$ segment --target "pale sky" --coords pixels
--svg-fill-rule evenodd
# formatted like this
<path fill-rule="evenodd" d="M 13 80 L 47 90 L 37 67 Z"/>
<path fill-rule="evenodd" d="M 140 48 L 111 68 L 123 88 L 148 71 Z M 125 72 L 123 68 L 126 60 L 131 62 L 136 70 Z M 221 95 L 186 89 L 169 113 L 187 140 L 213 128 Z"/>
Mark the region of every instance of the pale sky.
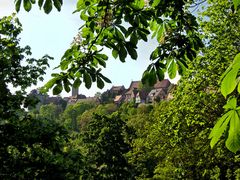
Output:
<path fill-rule="evenodd" d="M 50 63 L 50 68 L 45 76 L 45 81 L 39 83 L 37 87 L 40 87 L 50 79 L 53 72 L 53 68 L 59 65 L 60 60 L 65 51 L 70 45 L 79 28 L 84 23 L 80 20 L 79 13 L 71 14 L 75 9 L 77 0 L 64 0 L 64 5 L 60 13 L 54 9 L 50 14 L 46 15 L 42 10 L 41 12 L 36 4 L 30 12 L 26 12 L 22 6 L 20 11 L 17 15 L 23 26 L 23 31 L 21 35 L 21 46 L 29 45 L 32 49 L 33 57 L 39 58 L 46 54 L 47 54 L 55 58 Z M 121 63 L 119 59 L 115 59 L 111 57 L 111 53 L 107 53 L 110 54 L 106 69 L 101 72 L 111 80 L 113 84 L 106 84 L 103 90 L 98 89 L 94 83 L 90 90 L 85 88 L 83 83 L 80 87 L 79 93 L 89 96 L 94 96 L 96 92 L 102 92 L 110 88 L 114 85 L 123 85 L 128 88 L 132 80 L 136 81 L 141 79 L 142 74 L 150 62 L 149 59 L 150 54 L 156 46 L 156 42 L 152 41 L 141 43 L 138 49 L 138 60 L 136 61 L 129 58 L 125 63 Z M 0 0 L 0 17 L 11 15 L 14 11 L 14 0 Z M 70 96 L 65 91 L 60 96 Z"/>

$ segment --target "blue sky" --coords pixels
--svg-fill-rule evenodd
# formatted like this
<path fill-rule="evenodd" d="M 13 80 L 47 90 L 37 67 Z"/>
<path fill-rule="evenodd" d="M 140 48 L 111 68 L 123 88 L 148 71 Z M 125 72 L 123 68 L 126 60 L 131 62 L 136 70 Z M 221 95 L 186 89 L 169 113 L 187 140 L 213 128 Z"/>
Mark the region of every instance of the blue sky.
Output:
<path fill-rule="evenodd" d="M 51 73 L 56 72 L 52 69 L 58 65 L 62 56 L 69 46 L 78 31 L 78 29 L 83 23 L 80 19 L 78 13 L 72 14 L 75 9 L 77 0 L 65 0 L 61 12 L 54 10 L 48 15 L 44 14 L 44 12 L 39 10 L 36 4 L 30 12 L 26 12 L 22 7 L 20 11 L 17 15 L 23 26 L 23 31 L 21 35 L 21 46 L 30 45 L 33 53 L 33 57 L 39 58 L 46 54 L 47 54 L 55 58 L 50 63 L 50 68 L 46 71 L 45 81 L 38 84 L 37 87 L 41 86 L 51 78 Z M 149 59 L 149 55 L 156 45 L 156 41 L 150 41 L 146 43 L 142 42 L 138 49 L 138 59 L 137 61 L 129 59 L 124 63 L 122 63 L 117 59 L 112 58 L 110 51 L 105 53 L 109 54 L 109 58 L 106 69 L 102 70 L 104 75 L 111 79 L 112 84 L 106 84 L 103 90 L 98 89 L 95 83 L 90 90 L 84 88 L 84 84 L 81 85 L 79 93 L 84 94 L 87 96 L 93 96 L 97 92 L 102 92 L 114 85 L 124 85 L 127 89 L 132 80 L 140 80 L 143 72 L 150 62 Z M 0 0 L 0 17 L 10 15 L 14 10 L 14 0 Z M 70 96 L 66 92 L 62 92 L 61 96 Z"/>

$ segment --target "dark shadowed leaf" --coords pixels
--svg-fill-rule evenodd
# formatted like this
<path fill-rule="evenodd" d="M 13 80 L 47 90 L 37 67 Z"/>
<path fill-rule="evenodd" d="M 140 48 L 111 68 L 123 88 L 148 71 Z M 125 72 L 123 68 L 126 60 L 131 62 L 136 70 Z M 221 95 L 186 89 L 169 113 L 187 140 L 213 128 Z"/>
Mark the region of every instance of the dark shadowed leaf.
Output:
<path fill-rule="evenodd" d="M 127 55 L 127 52 L 124 46 L 122 45 L 120 48 L 119 54 L 119 58 L 121 62 L 125 62 L 125 59 Z"/>
<path fill-rule="evenodd" d="M 43 4 L 43 1 L 45 0 L 38 0 L 38 5 L 40 9 L 41 9 L 41 8 Z"/>
<path fill-rule="evenodd" d="M 55 8 L 59 11 L 61 11 L 61 7 L 62 5 L 60 1 L 58 0 L 53 0 Z"/>
<path fill-rule="evenodd" d="M 101 89 L 104 87 L 104 83 L 103 80 L 99 77 L 97 77 L 97 87 Z"/>
<path fill-rule="evenodd" d="M 21 5 L 22 0 L 15 0 L 15 8 L 17 12 L 19 12 Z"/>
<path fill-rule="evenodd" d="M 71 87 L 71 84 L 68 79 L 64 79 L 63 84 L 64 84 L 64 88 L 66 92 L 70 92 L 71 90 L 70 85 Z"/>
<path fill-rule="evenodd" d="M 81 82 L 80 78 L 78 78 L 74 81 L 73 86 L 74 88 L 78 88 L 80 86 Z"/>
<path fill-rule="evenodd" d="M 52 8 L 52 0 L 46 0 L 43 7 L 44 8 L 44 12 L 47 14 L 49 14 L 51 12 Z"/>
<path fill-rule="evenodd" d="M 83 74 L 83 78 L 85 85 L 86 88 L 89 89 L 91 88 L 92 82 L 91 75 L 90 77 L 89 73 L 86 72 Z"/>
<path fill-rule="evenodd" d="M 24 9 L 28 12 L 31 10 L 32 6 L 31 2 L 29 1 L 31 0 L 25 0 L 23 1 Z"/>
<path fill-rule="evenodd" d="M 53 95 L 57 95 L 61 93 L 63 89 L 62 85 L 60 82 L 59 84 L 55 84 L 57 85 L 53 88 Z"/>
<path fill-rule="evenodd" d="M 136 49 L 134 49 L 134 48 L 130 43 L 126 43 L 126 47 L 128 52 L 132 59 L 136 60 L 138 56 Z"/>
<path fill-rule="evenodd" d="M 148 82 L 150 86 L 153 86 L 157 81 L 157 75 L 155 69 L 153 68 L 149 73 Z"/>
<path fill-rule="evenodd" d="M 157 69 L 156 75 L 157 73 L 158 80 L 160 80 L 160 81 L 164 79 L 164 73 L 162 69 Z"/>
<path fill-rule="evenodd" d="M 111 80 L 101 74 L 102 75 L 100 75 L 103 80 L 108 83 L 111 83 Z"/>

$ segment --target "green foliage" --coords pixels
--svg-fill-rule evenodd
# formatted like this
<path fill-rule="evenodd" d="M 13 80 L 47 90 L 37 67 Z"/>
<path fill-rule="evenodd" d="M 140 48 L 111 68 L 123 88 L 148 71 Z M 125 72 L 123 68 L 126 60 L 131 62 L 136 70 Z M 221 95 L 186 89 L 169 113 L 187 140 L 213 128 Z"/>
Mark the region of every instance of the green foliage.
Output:
<path fill-rule="evenodd" d="M 166 71 L 172 79 L 178 73 L 183 76 L 179 83 L 173 100 L 166 102 L 162 102 L 152 108 L 151 106 L 142 106 L 135 108 L 134 104 L 123 104 L 119 110 L 120 114 L 112 113 L 118 109 L 113 104 L 101 105 L 97 107 L 85 104 L 76 104 L 68 107 L 63 114 L 63 122 L 74 130 L 78 130 L 78 122 L 83 133 L 72 132 L 70 144 L 61 139 L 63 132 L 59 136 L 51 135 L 60 141 L 49 140 L 57 147 L 65 147 L 58 151 L 61 162 L 65 161 L 61 153 L 69 153 L 69 159 L 79 159 L 75 165 L 72 160 L 67 167 L 68 171 L 80 178 L 85 179 L 143 179 L 235 179 L 239 178 L 240 160 L 237 152 L 240 147 L 239 138 L 240 132 L 238 99 L 239 95 L 236 90 L 240 91 L 239 74 L 239 42 L 240 32 L 238 7 L 240 1 L 214 0 L 208 1 L 207 8 L 200 17 L 200 30 L 197 29 L 198 25 L 196 19 L 187 9 L 190 4 L 199 1 L 163 1 L 159 0 L 147 1 L 140 0 L 126 1 L 78 0 L 76 11 L 85 23 L 80 29 L 78 42 L 76 40 L 63 56 L 59 67 L 63 72 L 53 75 L 53 79 L 46 84 L 45 90 L 52 88 L 55 94 L 59 93 L 64 89 L 69 92 L 70 86 L 78 87 L 83 81 L 88 89 L 96 81 L 98 88 L 103 88 L 105 82 L 111 81 L 101 74 L 101 68 L 106 66 L 107 56 L 101 52 L 105 48 L 110 48 L 113 56 L 123 62 L 129 57 L 136 60 L 138 56 L 137 50 L 138 42 L 142 40 L 146 42 L 151 34 L 159 43 L 150 56 L 151 63 L 143 75 L 142 82 L 151 86 L 159 79 L 163 78 Z M 3 152 L 13 158 L 21 159 L 21 152 L 10 144 Z M 43 160 L 50 159 L 55 163 L 55 157 L 42 152 L 44 147 L 40 146 L 39 150 L 44 156 Z M 225 97 L 232 95 L 223 110 L 225 99 L 220 93 L 219 88 Z M 199 30 L 206 45 L 205 49 L 199 37 Z M 47 12 L 51 11 L 52 5 L 47 4 Z M 74 150 L 74 158 L 70 155 L 70 148 Z M 80 169 L 81 159 L 85 159 L 84 165 Z M 25 10 L 31 9 L 26 0 Z M 31 135 L 40 130 L 32 128 Z M 101 96 L 108 98 L 112 96 L 106 93 Z M 53 133 L 58 130 L 50 128 L 49 132 Z M 224 142 L 229 150 L 237 154 L 230 153 L 224 146 Z M 222 81 L 221 87 L 218 85 L 222 74 Z M 49 171 L 43 169 L 43 176 Z M 66 178 L 65 170 L 61 177 Z M 35 152 L 35 145 L 30 152 Z M 61 170 L 62 166 L 60 162 L 58 166 Z M 75 170 L 70 167 L 77 165 Z M 45 126 L 49 127 L 50 120 Z M 40 1 L 40 8 L 44 0 Z M 52 148 L 47 146 L 51 152 Z M 32 177 L 43 177 L 36 175 Z M 37 172 L 42 171 L 41 167 Z M 48 134 L 43 130 L 43 134 Z M 211 142 L 209 147 L 209 137 Z M 6 87 L 5 83 L 2 87 Z"/>
<path fill-rule="evenodd" d="M 240 4 L 240 0 L 233 0 L 233 2 L 235 10 L 237 10 Z"/>
<path fill-rule="evenodd" d="M 128 137 L 128 141 L 132 143 L 131 144 L 132 149 L 127 154 L 128 161 L 132 166 L 134 169 L 134 177 L 137 179 L 151 178 L 153 175 L 154 167 L 155 167 L 157 163 L 157 159 L 150 155 L 151 153 L 146 145 L 145 139 L 149 134 L 149 129 L 153 123 L 152 116 L 151 112 L 153 108 L 151 105 L 141 105 L 137 107 L 137 108 L 130 105 L 129 105 L 124 104 L 120 109 L 121 117 L 125 119 L 127 119 L 127 124 L 130 129 L 130 134 Z"/>
<path fill-rule="evenodd" d="M 198 24 L 195 17 L 187 9 L 190 4 L 195 2 L 191 0 L 185 1 L 146 1 L 142 0 L 126 1 L 88 1 L 78 0 L 75 12 L 80 14 L 80 18 L 84 21 L 84 25 L 80 29 L 78 36 L 75 40 L 70 48 L 66 51 L 61 60 L 59 68 L 63 71 L 57 74 L 52 74 L 53 78 L 45 86 L 44 91 L 48 91 L 52 87 L 54 94 L 58 94 L 64 89 L 68 92 L 72 84 L 76 87 L 80 86 L 83 81 L 85 84 L 86 88 L 90 88 L 95 81 L 99 89 L 103 88 L 105 83 L 110 83 L 111 81 L 101 73 L 101 67 L 106 67 L 106 63 L 108 56 L 101 51 L 107 48 L 111 50 L 114 58 L 119 58 L 120 62 L 125 62 L 128 57 L 135 60 L 139 57 L 137 51 L 138 43 L 142 40 L 147 42 L 152 32 L 152 38 L 156 38 L 159 44 L 151 54 L 150 57 L 151 63 L 143 75 L 143 82 L 147 82 L 151 85 L 155 84 L 158 79 L 161 80 L 164 78 L 164 72 L 168 71 L 170 77 L 175 78 L 177 71 L 182 74 L 190 61 L 196 56 L 199 49 L 203 44 L 200 39 L 197 29 Z M 52 3 L 59 11 L 62 4 L 61 0 L 38 0 L 38 6 L 43 8 L 46 13 L 50 12 L 52 8 Z M 32 1 L 26 0 L 24 6 L 27 11 L 31 10 L 30 6 Z M 16 0 L 16 9 L 20 10 L 21 0 Z"/>
<path fill-rule="evenodd" d="M 68 105 L 65 110 L 61 115 L 61 123 L 63 124 L 70 129 L 77 131 L 79 130 L 78 124 L 78 120 L 81 115 L 88 110 L 92 109 L 92 108 L 96 107 L 96 103 L 93 101 L 88 101 L 84 102 L 78 102 L 72 105 Z"/>
<path fill-rule="evenodd" d="M 80 132 L 82 132 L 86 130 L 86 128 L 91 121 L 94 117 L 95 114 L 104 115 L 110 115 L 118 110 L 118 108 L 115 104 L 111 103 L 107 104 L 101 104 L 96 107 L 85 111 L 84 113 L 77 117 L 77 120 L 80 128 Z"/>
<path fill-rule="evenodd" d="M 239 87 L 239 78 L 237 77 L 240 67 L 240 52 L 234 59 L 233 63 L 232 63 L 224 73 L 222 76 L 221 88 L 221 92 L 226 99 L 226 96 L 232 93 L 238 84 Z"/>
<path fill-rule="evenodd" d="M 240 149 L 239 145 L 240 143 L 239 137 L 239 133 L 237 129 L 239 125 L 238 109 L 237 104 L 237 99 L 235 96 L 233 99 L 229 98 L 229 99 L 226 105 L 224 106 L 226 110 L 230 109 L 230 111 L 229 111 L 221 117 L 214 127 L 210 135 L 210 138 L 212 138 L 211 143 L 211 147 L 213 147 L 217 142 L 227 127 L 227 126 L 230 120 L 229 135 L 226 141 L 226 147 L 231 151 L 235 153 Z M 221 92 L 222 94 L 225 98 L 234 91 L 237 86 L 238 86 L 238 92 L 240 92 L 239 76 L 238 78 L 237 76 L 239 75 L 240 63 L 240 55 L 239 50 L 238 48 L 238 53 L 235 57 L 234 60 L 224 73 L 222 74 L 221 81 Z M 239 15 L 238 6 L 240 3 L 239 1 L 233 1 L 235 12 L 233 14 Z M 237 48 L 239 46 L 239 42 L 238 43 L 234 44 Z"/>
<path fill-rule="evenodd" d="M 54 6 L 59 12 L 61 9 L 62 4 L 63 6 L 63 1 L 61 0 L 38 0 L 38 5 L 40 9 L 43 7 L 45 13 L 48 14 L 52 11 L 52 10 L 53 4 Z M 32 5 L 36 3 L 36 0 L 18 0 L 14 0 L 15 4 L 15 8 L 17 12 L 19 12 L 22 2 L 23 1 L 23 5 L 25 10 L 28 12 L 31 10 L 32 6 Z"/>
<path fill-rule="evenodd" d="M 2 164 L 1 169 L 1 176 L 3 179 L 8 178 L 20 179 L 31 178 L 45 178 L 49 179 L 56 178 L 64 179 L 68 177 L 71 178 L 75 178 L 79 176 L 79 169 L 72 167 L 81 163 L 81 154 L 74 150 L 67 152 L 63 152 L 64 146 L 67 146 L 66 142 L 68 139 L 68 135 L 66 130 L 62 127 L 52 121 L 41 119 L 34 119 L 30 117 L 23 117 L 23 119 L 18 122 L 1 125 L 1 146 L 0 150 L 1 154 L 1 160 Z"/>
<path fill-rule="evenodd" d="M 227 128 L 230 122 L 229 134 L 228 137 L 226 141 L 226 147 L 231 151 L 235 153 L 239 150 L 240 146 L 239 137 L 240 139 L 240 127 L 239 110 L 240 108 L 238 107 L 237 106 L 237 99 L 232 97 L 224 107 L 224 108 L 229 111 L 221 117 L 216 124 L 212 130 L 209 136 L 210 139 L 211 137 L 211 142 L 210 144 L 212 148 L 219 140 L 219 139 Z"/>
<path fill-rule="evenodd" d="M 25 89 L 30 86 L 37 83 L 38 80 L 42 80 L 48 65 L 47 61 L 51 58 L 47 55 L 40 59 L 29 58 L 31 52 L 28 46 L 23 48 L 19 46 L 19 40 L 18 36 L 22 30 L 21 25 L 16 18 L 10 16 L 0 19 L 0 50 L 1 48 L 0 61 L 1 64 L 0 71 L 0 136 L 1 140 L 0 145 L 0 157 L 1 161 L 0 174 L 0 179 L 76 179 L 79 175 L 80 170 L 79 166 L 82 162 L 81 156 L 80 152 L 76 150 L 64 151 L 64 147 L 69 145 L 67 143 L 69 137 L 67 131 L 61 126 L 51 119 L 47 118 L 43 119 L 30 116 L 24 109 L 36 105 L 36 103 L 31 97 L 26 95 Z M 13 94 L 9 89 L 12 86 L 17 89 Z"/>
<path fill-rule="evenodd" d="M 188 69 L 179 82 L 173 100 L 169 102 L 163 102 L 154 108 L 149 121 L 145 120 L 144 122 L 151 122 L 144 132 L 140 130 L 133 142 L 133 149 L 129 155 L 129 161 L 134 164 L 137 171 L 136 177 L 140 179 L 148 178 L 151 179 L 237 179 L 239 170 L 239 157 L 238 153 L 234 154 L 224 147 L 224 141 L 229 138 L 227 147 L 236 151 L 238 146 L 238 128 L 231 128 L 231 136 L 227 131 L 221 133 L 225 128 L 230 130 L 231 127 L 226 124 L 231 121 L 226 119 L 228 115 L 232 114 L 232 119 L 233 127 L 238 127 L 237 101 L 233 99 L 228 106 L 225 106 L 227 114 L 225 118 L 221 118 L 222 122 L 225 120 L 226 125 L 217 121 L 217 125 L 222 125 L 222 129 L 214 129 L 212 134 L 218 140 L 218 144 L 211 149 L 209 145 L 209 134 L 215 122 L 224 112 L 223 107 L 225 100 L 218 90 L 220 87 L 219 82 L 221 75 L 225 72 L 227 67 L 231 64 L 233 58 L 239 51 L 239 14 L 233 13 L 232 7 L 232 3 L 228 1 L 211 1 L 203 15 L 210 17 L 207 20 L 203 18 L 201 24 L 203 35 L 208 43 L 206 48 L 201 49 L 201 54 L 188 65 Z M 138 120 L 142 122 L 139 116 L 130 121 L 134 126 Z M 237 95 L 234 91 L 231 95 Z M 136 126 L 138 130 L 142 126 Z M 229 105 L 233 103 L 233 108 Z M 218 138 L 217 135 L 222 136 Z"/>
<path fill-rule="evenodd" d="M 87 149 L 87 154 L 86 154 L 89 167 L 85 169 L 85 171 L 82 177 L 84 179 L 131 179 L 131 169 L 124 155 L 126 153 L 129 151 L 130 147 L 124 140 L 124 132 L 127 127 L 124 121 L 120 119 L 119 115 L 114 114 L 110 116 L 100 115 L 95 115 L 88 125 L 86 130 L 83 134 L 83 141 Z"/>
<path fill-rule="evenodd" d="M 52 120 L 57 120 L 59 119 L 59 115 L 63 112 L 63 110 L 61 106 L 62 105 L 57 105 L 50 103 L 52 104 L 42 105 L 41 106 L 39 112 L 39 116 L 42 118 L 44 118 Z"/>

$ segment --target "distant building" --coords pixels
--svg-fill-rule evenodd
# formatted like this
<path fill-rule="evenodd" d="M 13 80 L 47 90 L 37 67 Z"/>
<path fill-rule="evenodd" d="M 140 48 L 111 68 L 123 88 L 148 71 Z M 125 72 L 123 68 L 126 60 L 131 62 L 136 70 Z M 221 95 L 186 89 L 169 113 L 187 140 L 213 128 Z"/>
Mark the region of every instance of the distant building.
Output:
<path fill-rule="evenodd" d="M 81 94 L 78 94 L 74 96 L 70 96 L 68 99 L 68 104 L 76 104 L 74 103 L 78 102 L 78 100 L 86 99 L 87 97 L 85 95 Z"/>
<path fill-rule="evenodd" d="M 46 94 L 42 94 L 39 90 L 35 89 L 33 89 L 29 94 L 29 96 L 31 96 L 37 99 L 38 99 L 39 102 L 37 103 L 35 107 L 31 107 L 34 109 L 40 110 L 40 108 L 42 105 L 51 104 L 51 103 L 56 105 L 60 105 L 62 108 L 64 110 L 66 106 L 67 102 L 67 101 L 59 96 L 56 96 L 52 97 Z"/>
<path fill-rule="evenodd" d="M 136 96 L 139 90 L 139 86 L 141 82 L 142 81 L 132 81 L 130 85 L 125 94 L 125 101 L 128 102 L 132 100 L 135 100 L 136 98 Z"/>
<path fill-rule="evenodd" d="M 121 106 L 121 104 L 124 100 L 124 95 L 117 95 L 114 99 L 114 103 L 119 106 L 120 104 Z"/>
<path fill-rule="evenodd" d="M 173 95 L 175 90 L 176 90 L 177 86 L 176 84 L 171 84 L 168 89 L 168 94 L 166 100 L 170 100 L 173 99 Z"/>
<path fill-rule="evenodd" d="M 123 94 L 125 90 L 126 90 L 124 86 L 111 86 L 113 87 L 109 90 L 112 94 L 116 95 L 120 95 Z"/>
<path fill-rule="evenodd" d="M 162 89 L 166 91 L 168 90 L 168 88 L 171 84 L 171 82 L 167 79 L 165 79 L 161 81 L 156 81 L 158 82 L 154 85 L 154 89 Z"/>
<path fill-rule="evenodd" d="M 148 102 L 150 103 L 155 102 L 159 102 L 157 101 L 163 100 L 167 98 L 167 92 L 161 88 L 157 89 L 155 89 L 151 90 L 149 94 L 148 95 Z"/>
<path fill-rule="evenodd" d="M 171 82 L 167 79 L 163 79 L 165 80 L 159 81 L 154 85 L 154 89 L 152 89 L 148 95 L 147 100 L 149 103 L 156 102 L 163 100 L 166 100 L 168 96 L 169 91 L 169 87 L 171 87 Z"/>
<path fill-rule="evenodd" d="M 115 102 L 115 103 L 117 102 L 118 104 L 118 101 L 115 101 L 115 97 L 120 95 L 124 95 L 124 94 L 126 90 L 124 86 L 112 86 L 112 88 L 106 91 L 101 94 L 101 103 L 108 103 L 112 102 L 110 103 Z M 122 96 L 121 99 L 125 97 L 123 96 Z"/>
<path fill-rule="evenodd" d="M 141 81 L 132 81 L 129 87 L 125 93 L 125 102 L 129 102 L 132 101 L 136 103 L 136 104 L 145 103 L 151 103 L 153 102 L 167 99 L 169 87 L 171 86 L 171 82 L 167 79 L 165 79 L 161 81 L 157 81 L 157 83 L 152 87 L 147 88 L 142 88 L 140 87 L 141 83 Z"/>

